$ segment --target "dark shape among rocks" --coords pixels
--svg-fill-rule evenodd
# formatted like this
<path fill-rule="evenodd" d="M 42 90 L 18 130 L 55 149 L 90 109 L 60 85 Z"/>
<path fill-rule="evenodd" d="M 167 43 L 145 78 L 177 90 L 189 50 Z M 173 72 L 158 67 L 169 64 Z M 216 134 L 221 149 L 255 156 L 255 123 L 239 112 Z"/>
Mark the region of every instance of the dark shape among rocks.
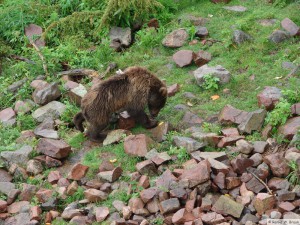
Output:
<path fill-rule="evenodd" d="M 248 34 L 240 30 L 234 30 L 233 35 L 233 42 L 238 45 L 240 45 L 247 41 L 253 40 L 253 38 Z"/>
<path fill-rule="evenodd" d="M 281 30 L 277 30 L 275 31 L 269 36 L 269 40 L 272 42 L 276 43 L 277 44 L 286 40 L 291 36 L 286 32 Z"/>

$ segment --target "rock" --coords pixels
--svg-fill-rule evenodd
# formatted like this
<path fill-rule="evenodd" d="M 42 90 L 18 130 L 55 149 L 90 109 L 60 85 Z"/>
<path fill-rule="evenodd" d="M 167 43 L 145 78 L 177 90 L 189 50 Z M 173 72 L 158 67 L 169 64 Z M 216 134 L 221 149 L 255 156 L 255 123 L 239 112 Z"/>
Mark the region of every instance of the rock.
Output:
<path fill-rule="evenodd" d="M 129 130 L 135 127 L 135 119 L 129 115 L 128 114 L 126 111 L 119 114 L 118 127 L 118 129 Z"/>
<path fill-rule="evenodd" d="M 78 163 L 74 165 L 69 173 L 67 178 L 73 180 L 77 180 L 77 181 L 82 179 L 86 174 L 88 171 L 89 167 L 81 164 L 79 163 Z"/>
<path fill-rule="evenodd" d="M 53 83 L 41 88 L 39 88 L 34 91 L 32 95 L 32 97 L 35 103 L 40 105 L 44 105 L 59 98 L 61 95 L 61 91 L 60 91 L 57 83 Z"/>
<path fill-rule="evenodd" d="M 238 177 L 227 177 L 225 181 L 226 181 L 226 189 L 230 190 L 237 187 L 241 185 L 241 179 Z"/>
<path fill-rule="evenodd" d="M 266 86 L 263 91 L 258 94 L 257 97 L 258 101 L 258 105 L 259 107 L 263 106 L 269 111 L 274 109 L 276 104 L 280 101 L 279 100 L 282 96 L 281 90 L 275 87 Z"/>
<path fill-rule="evenodd" d="M 30 203 L 27 201 L 18 201 L 20 202 L 15 202 L 8 206 L 7 208 L 7 212 L 11 214 L 13 214 L 20 213 L 22 210 L 22 208 L 26 208 L 30 206 Z"/>
<path fill-rule="evenodd" d="M 204 122 L 203 121 L 199 116 L 188 111 L 186 111 L 182 119 L 182 123 L 184 127 L 188 127 L 200 125 Z"/>
<path fill-rule="evenodd" d="M 254 39 L 248 34 L 240 30 L 234 30 L 233 33 L 233 37 L 232 39 L 235 44 L 240 45 L 247 41 L 250 41 Z"/>
<path fill-rule="evenodd" d="M 211 158 L 208 158 L 208 160 L 210 164 L 213 171 L 218 172 L 216 173 L 223 172 L 225 174 L 227 174 L 229 171 L 229 167 L 223 163 Z"/>
<path fill-rule="evenodd" d="M 150 189 L 145 189 L 140 192 L 140 197 L 142 201 L 146 204 L 147 203 L 152 199 L 153 199 L 156 194 L 157 194 L 158 190 L 155 188 L 148 188 Z"/>
<path fill-rule="evenodd" d="M 112 202 L 113 207 L 116 209 L 118 210 L 116 211 L 122 212 L 123 207 L 127 206 L 125 204 L 125 203 L 119 200 L 116 200 Z"/>
<path fill-rule="evenodd" d="M 206 65 L 203 65 L 193 72 L 193 73 L 198 85 L 201 86 L 204 82 L 204 78 L 202 78 L 206 75 L 210 75 L 219 78 L 220 85 L 221 84 L 229 83 L 231 75 L 230 72 L 220 65 L 218 65 L 214 67 L 210 67 Z"/>
<path fill-rule="evenodd" d="M 7 202 L 3 200 L 0 200 L 0 213 L 3 213 L 7 211 Z"/>
<path fill-rule="evenodd" d="M 97 174 L 97 178 L 98 177 L 103 180 L 107 181 L 111 183 L 116 181 L 122 174 L 123 171 L 121 167 L 117 167 L 111 171 L 104 171 Z"/>
<path fill-rule="evenodd" d="M 243 12 L 247 11 L 247 8 L 243 6 L 224 6 L 223 8 L 230 11 L 239 12 Z"/>
<path fill-rule="evenodd" d="M 140 199 L 142 198 L 133 197 L 135 198 L 131 198 L 129 201 L 128 205 L 132 212 L 134 213 L 138 211 L 140 209 L 144 208 L 144 202 Z"/>
<path fill-rule="evenodd" d="M 160 142 L 164 141 L 166 139 L 166 135 L 169 129 L 169 124 L 166 122 L 160 122 L 155 128 L 148 130 L 151 132 L 151 136 L 155 141 Z"/>
<path fill-rule="evenodd" d="M 28 145 L 24 145 L 19 149 L 15 151 L 6 151 L 0 152 L 0 157 L 10 165 L 15 163 L 21 166 L 25 166 L 29 160 L 31 152 L 33 151 L 33 149 L 32 147 Z"/>
<path fill-rule="evenodd" d="M 295 134 L 296 134 L 300 127 L 300 116 L 296 117 L 294 117 L 287 120 L 286 123 L 278 128 L 278 134 L 280 134 L 284 136 L 284 138 L 291 140 Z"/>
<path fill-rule="evenodd" d="M 242 217 L 242 218 L 240 222 L 242 223 L 240 224 L 247 224 L 245 223 L 251 221 L 253 223 L 257 223 L 259 222 L 259 218 L 258 218 L 255 216 L 249 213 L 248 213 L 246 214 Z"/>
<path fill-rule="evenodd" d="M 266 193 L 258 193 L 254 200 L 254 206 L 258 214 L 261 215 L 268 210 L 273 209 L 273 206 L 274 208 L 276 202 L 276 198 L 273 196 Z"/>
<path fill-rule="evenodd" d="M 179 30 L 175 30 L 169 34 L 163 39 L 162 44 L 166 47 L 175 48 L 182 47 L 186 42 L 188 38 L 188 34 L 186 30 L 184 29 L 177 29 Z"/>
<path fill-rule="evenodd" d="M 260 154 L 264 153 L 265 150 L 268 145 L 268 143 L 264 141 L 255 141 L 253 144 L 255 154 L 256 153 L 260 153 Z"/>
<path fill-rule="evenodd" d="M 30 85 L 30 86 L 35 89 L 42 89 L 49 85 L 46 81 L 42 80 L 41 80 L 35 79 L 37 80 L 33 80 Z"/>
<path fill-rule="evenodd" d="M 27 163 L 27 168 L 26 170 L 27 172 L 32 174 L 35 175 L 39 174 L 43 172 L 43 168 L 42 163 L 36 160 L 29 160 Z"/>
<path fill-rule="evenodd" d="M 278 198 L 277 196 L 278 201 L 291 201 L 295 200 L 296 196 L 296 193 L 292 191 L 282 190 L 281 190 L 277 191 Z M 296 206 L 295 203 L 294 205 Z"/>
<path fill-rule="evenodd" d="M 151 176 L 156 175 L 157 171 L 157 170 L 154 164 L 151 160 L 147 160 L 140 162 L 136 164 L 136 169 L 137 167 L 138 172 L 144 175 L 148 175 Z"/>
<path fill-rule="evenodd" d="M 218 119 L 219 122 L 225 124 L 240 124 L 244 121 L 245 121 L 249 113 L 245 111 L 240 110 L 235 108 L 230 105 L 225 105 L 221 112 L 220 113 Z"/>
<path fill-rule="evenodd" d="M 257 23 L 261 23 L 259 24 L 266 27 L 270 26 L 273 26 L 277 21 L 277 19 L 262 19 L 257 21 L 259 22 Z"/>
<path fill-rule="evenodd" d="M 95 210 L 96 220 L 97 222 L 101 222 L 105 220 L 109 214 L 109 208 L 105 207 L 96 207 Z"/>
<path fill-rule="evenodd" d="M 40 221 L 41 219 L 42 210 L 41 209 L 39 206 L 32 206 L 30 210 L 31 221 L 32 220 Z"/>
<path fill-rule="evenodd" d="M 37 191 L 35 196 L 36 196 L 39 201 L 39 202 L 44 203 L 48 201 L 50 199 L 51 199 L 53 192 L 53 190 L 45 189 L 41 188 L 41 189 Z"/>
<path fill-rule="evenodd" d="M 286 152 L 285 157 L 285 159 L 289 162 L 293 161 L 297 162 L 297 161 L 300 157 L 300 152 Z"/>
<path fill-rule="evenodd" d="M 81 105 L 81 101 L 83 97 L 84 97 L 87 92 L 86 88 L 81 84 L 79 84 L 79 86 L 72 89 L 68 92 L 68 95 L 71 101 L 75 102 L 76 104 L 80 106 Z"/>
<path fill-rule="evenodd" d="M 229 137 L 225 137 L 220 140 L 217 146 L 220 148 L 222 148 L 228 146 L 233 145 L 238 141 L 244 138 L 244 136 L 231 136 Z"/>
<path fill-rule="evenodd" d="M 258 153 L 253 154 L 250 158 L 251 161 L 252 159 L 254 163 L 253 164 L 254 167 L 256 167 L 262 163 L 263 159 L 262 160 L 262 155 Z"/>
<path fill-rule="evenodd" d="M 10 217 L 6 219 L 4 224 L 10 225 L 14 224 L 12 225 L 22 225 L 26 224 L 27 225 L 31 225 L 30 217 L 29 213 L 25 212 L 27 213 L 20 213 L 14 216 Z"/>
<path fill-rule="evenodd" d="M 225 174 L 223 172 L 219 172 L 215 177 L 213 180 L 214 184 L 215 184 L 217 185 L 219 189 L 225 189 Z"/>
<path fill-rule="evenodd" d="M 11 126 L 15 124 L 16 122 L 16 115 L 15 111 L 11 108 L 7 108 L 1 111 L 0 112 L 0 122 L 5 126 Z"/>
<path fill-rule="evenodd" d="M 226 221 L 226 219 L 220 214 L 218 214 L 214 212 L 208 212 L 210 213 L 202 214 L 201 215 L 201 220 L 205 223 L 209 225 L 212 225 L 221 224 L 221 223 Z M 215 1 L 217 0 L 213 0 Z"/>
<path fill-rule="evenodd" d="M 31 111 L 32 109 L 35 105 L 36 104 L 32 101 L 28 99 L 24 100 L 26 101 L 19 101 L 21 100 L 16 101 L 14 110 L 17 114 L 21 113 L 25 114 Z"/>
<path fill-rule="evenodd" d="M 40 36 L 42 35 L 43 31 L 42 27 L 39 26 L 35 24 L 30 24 L 24 29 L 26 37 L 28 38 L 30 42 L 34 42 L 37 47 L 40 48 L 45 46 L 45 40 L 41 37 Z M 35 38 L 33 37 L 38 37 L 40 38 Z"/>
<path fill-rule="evenodd" d="M 82 210 L 76 209 L 75 209 L 67 207 L 68 208 L 65 208 L 61 215 L 62 218 L 66 220 L 70 220 L 75 217 L 78 216 L 82 216 L 81 211 Z"/>
<path fill-rule="evenodd" d="M 69 195 L 73 195 L 78 189 L 78 183 L 75 181 L 74 181 L 70 184 L 69 184 L 66 190 L 66 194 Z"/>
<path fill-rule="evenodd" d="M 252 177 L 246 184 L 246 188 L 249 190 L 255 192 L 253 193 L 258 193 L 264 189 L 265 189 L 265 186 L 258 181 L 255 177 Z"/>
<path fill-rule="evenodd" d="M 159 188 L 161 188 L 169 190 L 171 186 L 171 184 L 175 182 L 176 184 L 177 179 L 172 173 L 171 171 L 167 169 L 156 181 L 156 186 Z"/>
<path fill-rule="evenodd" d="M 226 137 L 235 136 L 239 136 L 239 132 L 237 128 L 233 128 L 229 127 L 231 128 L 225 128 L 221 130 L 223 131 L 221 131 L 224 136 Z"/>
<path fill-rule="evenodd" d="M 166 214 L 171 213 L 177 211 L 180 207 L 180 203 L 178 199 L 176 198 L 170 198 L 172 199 L 168 199 L 161 202 L 160 203 L 159 208 L 160 206 L 160 210 L 162 214 Z"/>
<path fill-rule="evenodd" d="M 88 217 L 89 216 L 74 216 L 70 221 L 69 223 L 72 224 L 76 225 L 87 224 L 89 220 Z"/>
<path fill-rule="evenodd" d="M 13 178 L 12 177 L 8 172 L 2 169 L 0 169 L 0 182 L 11 182 Z"/>
<path fill-rule="evenodd" d="M 286 32 L 281 30 L 275 30 L 269 37 L 268 39 L 272 42 L 277 44 L 286 40 L 291 36 Z"/>
<path fill-rule="evenodd" d="M 292 115 L 296 115 L 300 116 L 300 103 L 295 103 L 297 104 L 293 104 L 291 107 L 291 111 Z"/>
<path fill-rule="evenodd" d="M 28 78 L 24 78 L 24 79 L 19 80 L 8 86 L 7 90 L 8 92 L 12 92 L 13 93 L 17 91 L 26 83 L 27 79 Z"/>
<path fill-rule="evenodd" d="M 106 193 L 96 189 L 88 189 L 84 191 L 85 198 L 89 200 L 89 202 L 96 202 L 106 200 L 108 196 Z"/>
<path fill-rule="evenodd" d="M 260 131 L 262 127 L 264 121 L 267 114 L 266 110 L 260 109 L 249 113 L 248 114 L 243 121 L 239 124 L 238 128 L 241 133 L 245 133 L 250 134 L 254 131 Z"/>
<path fill-rule="evenodd" d="M 129 132 L 129 131 L 121 129 L 116 129 L 118 130 L 114 130 L 110 132 L 109 132 L 107 136 L 103 142 L 103 146 L 104 146 L 120 142 L 121 141 L 127 136 L 132 133 Z"/>
<path fill-rule="evenodd" d="M 56 184 L 61 177 L 62 179 L 62 177 L 59 171 L 50 171 L 49 175 L 48 176 L 48 182 L 52 184 Z"/>
<path fill-rule="evenodd" d="M 300 36 L 300 27 L 296 25 L 293 21 L 288 18 L 286 18 L 281 21 L 281 25 L 283 28 L 284 29 L 292 36 Z"/>
<path fill-rule="evenodd" d="M 191 138 L 187 137 L 174 136 L 173 139 L 174 144 L 178 147 L 183 147 L 190 153 L 197 150 L 202 148 L 206 146 L 206 144 L 205 143 L 201 143 Z"/>
<path fill-rule="evenodd" d="M 159 153 L 153 157 L 151 159 L 152 162 L 155 163 L 156 166 L 158 166 L 166 162 L 171 160 L 171 158 L 168 154 L 167 152 L 161 152 L 163 153 Z"/>
<path fill-rule="evenodd" d="M 204 26 L 208 21 L 208 19 L 207 18 L 197 17 L 192 15 L 188 15 L 187 18 L 194 26 Z"/>
<path fill-rule="evenodd" d="M 289 174 L 290 170 L 290 169 L 287 163 L 283 157 L 279 153 L 276 153 L 265 156 L 264 159 L 265 163 L 269 165 L 271 168 L 273 174 L 278 177 L 285 177 Z"/>
<path fill-rule="evenodd" d="M 130 28 L 129 27 L 125 28 L 117 27 L 112 27 L 109 33 L 109 36 L 111 41 L 119 43 L 122 47 L 129 47 L 132 41 L 132 33 Z"/>
<path fill-rule="evenodd" d="M 202 26 L 196 26 L 196 31 L 195 36 L 200 38 L 204 38 L 208 36 L 209 34 L 209 33 L 207 28 Z"/>
<path fill-rule="evenodd" d="M 146 204 L 146 209 L 152 214 L 156 213 L 160 210 L 159 207 L 159 202 L 157 198 L 155 198 L 151 200 Z"/>
<path fill-rule="evenodd" d="M 174 84 L 170 86 L 169 86 L 167 90 L 168 90 L 168 97 L 172 97 L 173 96 L 178 92 L 180 91 L 180 85 L 176 83 Z"/>
<path fill-rule="evenodd" d="M 150 144 L 151 146 L 154 142 L 153 140 L 144 134 L 140 134 L 136 135 L 130 135 L 124 139 L 124 149 L 126 153 L 133 156 L 137 156 L 144 157 L 150 149 Z"/>
<path fill-rule="evenodd" d="M 199 162 L 196 167 L 192 168 L 193 169 L 184 170 L 183 173 L 179 178 L 180 180 L 187 179 L 189 182 L 189 187 L 192 188 L 209 180 L 210 178 L 210 165 L 208 161 L 209 160 L 204 160 L 200 162 Z M 201 173 L 198 172 L 201 171 Z"/>
<path fill-rule="evenodd" d="M 122 210 L 122 212 L 124 219 L 130 219 L 130 218 L 132 214 L 132 212 L 129 206 L 124 206 Z"/>
<path fill-rule="evenodd" d="M 50 118 L 46 118 L 43 122 L 34 129 L 34 134 L 39 137 L 55 139 L 58 139 L 59 137 L 57 131 L 54 130 L 54 123 L 53 119 Z"/>
<path fill-rule="evenodd" d="M 236 144 L 238 151 L 244 154 L 250 154 L 252 152 L 254 148 L 252 144 L 251 144 L 245 140 L 241 139 L 242 140 L 238 140 L 236 143 Z"/>
<path fill-rule="evenodd" d="M 218 213 L 226 215 L 231 215 L 236 218 L 240 218 L 242 212 L 244 208 L 244 206 L 243 205 L 236 202 L 230 198 L 223 195 L 215 202 L 215 203 L 212 208 L 212 210 Z"/>
<path fill-rule="evenodd" d="M 62 140 L 56 140 L 44 138 L 41 138 L 39 142 L 36 149 L 37 151 L 38 152 L 57 159 L 61 159 L 67 157 L 71 152 L 71 146 L 70 146 Z"/>
<path fill-rule="evenodd" d="M 273 219 L 279 219 L 283 216 L 282 215 L 281 213 L 276 211 L 272 211 L 270 214 L 270 218 Z"/>
<path fill-rule="evenodd" d="M 281 202 L 278 206 L 280 212 L 284 213 L 285 212 L 289 212 L 294 210 L 295 208 L 295 207 L 292 203 L 288 202 Z"/>
<path fill-rule="evenodd" d="M 57 167 L 58 167 L 62 165 L 61 161 L 48 156 L 46 156 L 46 165 L 48 168 Z"/>
<path fill-rule="evenodd" d="M 287 212 L 283 214 L 283 219 L 295 219 L 299 220 L 300 219 L 300 215 L 292 212 Z"/>
<path fill-rule="evenodd" d="M 196 65 L 200 67 L 201 67 L 206 64 L 210 61 L 212 57 L 210 53 L 202 50 L 200 50 L 200 51 L 195 54 L 194 53 L 193 59 Z"/>
<path fill-rule="evenodd" d="M 31 201 L 31 200 L 35 195 L 37 191 L 37 186 L 29 184 L 23 184 L 23 189 L 19 196 L 19 199 L 23 201 Z M 15 193 L 17 193 L 16 191 Z"/>
<path fill-rule="evenodd" d="M 199 154 L 199 158 L 204 159 L 214 159 L 218 161 L 228 160 L 228 158 L 225 152 L 200 152 Z"/>
<path fill-rule="evenodd" d="M 191 65 L 191 64 L 193 60 L 194 52 L 190 50 L 181 50 L 177 51 L 173 56 L 173 59 L 177 66 L 181 68 L 186 66 Z"/>
<path fill-rule="evenodd" d="M 32 115 L 34 119 L 38 121 L 38 122 L 42 122 L 44 119 L 49 118 L 55 119 L 59 118 L 61 114 L 65 111 L 66 107 L 65 105 L 61 103 L 56 101 L 53 101 L 43 106 L 34 111 Z"/>
<path fill-rule="evenodd" d="M 151 186 L 150 185 L 149 177 L 145 175 L 142 175 L 140 178 L 138 183 L 137 186 L 142 187 L 145 189 Z"/>
<path fill-rule="evenodd" d="M 79 86 L 79 84 L 73 81 L 69 80 L 64 84 L 64 88 L 69 91 L 70 90 Z"/>

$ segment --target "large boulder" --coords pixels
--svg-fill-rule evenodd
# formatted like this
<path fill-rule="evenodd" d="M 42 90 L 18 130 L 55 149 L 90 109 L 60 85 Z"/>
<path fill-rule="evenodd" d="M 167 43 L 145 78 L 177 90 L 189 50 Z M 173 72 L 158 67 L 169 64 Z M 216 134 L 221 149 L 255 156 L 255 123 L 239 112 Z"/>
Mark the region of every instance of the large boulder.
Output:
<path fill-rule="evenodd" d="M 230 72 L 220 65 L 218 65 L 214 67 L 210 67 L 207 65 L 203 65 L 193 72 L 193 73 L 198 85 L 202 85 L 204 82 L 204 78 L 202 78 L 206 75 L 211 75 L 215 77 L 219 78 L 219 82 L 222 84 L 228 83 L 230 80 L 231 76 Z"/>

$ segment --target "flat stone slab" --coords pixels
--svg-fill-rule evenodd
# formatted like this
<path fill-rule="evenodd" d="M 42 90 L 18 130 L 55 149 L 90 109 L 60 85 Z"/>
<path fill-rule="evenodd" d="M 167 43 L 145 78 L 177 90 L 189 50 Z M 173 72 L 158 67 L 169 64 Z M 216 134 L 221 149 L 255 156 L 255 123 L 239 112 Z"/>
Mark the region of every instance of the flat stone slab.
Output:
<path fill-rule="evenodd" d="M 239 12 L 243 12 L 247 11 L 247 8 L 243 6 L 224 6 L 223 8 L 230 11 Z"/>

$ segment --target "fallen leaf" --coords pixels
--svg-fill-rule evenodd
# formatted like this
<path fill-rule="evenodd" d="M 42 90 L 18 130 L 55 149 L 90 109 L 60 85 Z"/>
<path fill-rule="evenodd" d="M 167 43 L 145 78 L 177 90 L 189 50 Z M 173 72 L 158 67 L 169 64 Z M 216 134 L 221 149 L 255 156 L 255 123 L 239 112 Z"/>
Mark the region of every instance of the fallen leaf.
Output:
<path fill-rule="evenodd" d="M 113 159 L 109 160 L 111 163 L 113 163 L 117 162 L 117 159 Z"/>
<path fill-rule="evenodd" d="M 158 126 L 162 125 L 164 122 L 163 121 L 159 123 Z"/>
<path fill-rule="evenodd" d="M 278 77 L 273 78 L 277 80 L 279 79 L 282 79 L 284 77 L 282 76 L 280 76 Z"/>
<path fill-rule="evenodd" d="M 193 106 L 193 104 L 192 103 L 188 101 L 187 104 L 189 106 Z"/>
<path fill-rule="evenodd" d="M 211 96 L 212 101 L 213 100 L 216 100 L 220 98 L 220 96 L 218 95 L 215 95 Z"/>

